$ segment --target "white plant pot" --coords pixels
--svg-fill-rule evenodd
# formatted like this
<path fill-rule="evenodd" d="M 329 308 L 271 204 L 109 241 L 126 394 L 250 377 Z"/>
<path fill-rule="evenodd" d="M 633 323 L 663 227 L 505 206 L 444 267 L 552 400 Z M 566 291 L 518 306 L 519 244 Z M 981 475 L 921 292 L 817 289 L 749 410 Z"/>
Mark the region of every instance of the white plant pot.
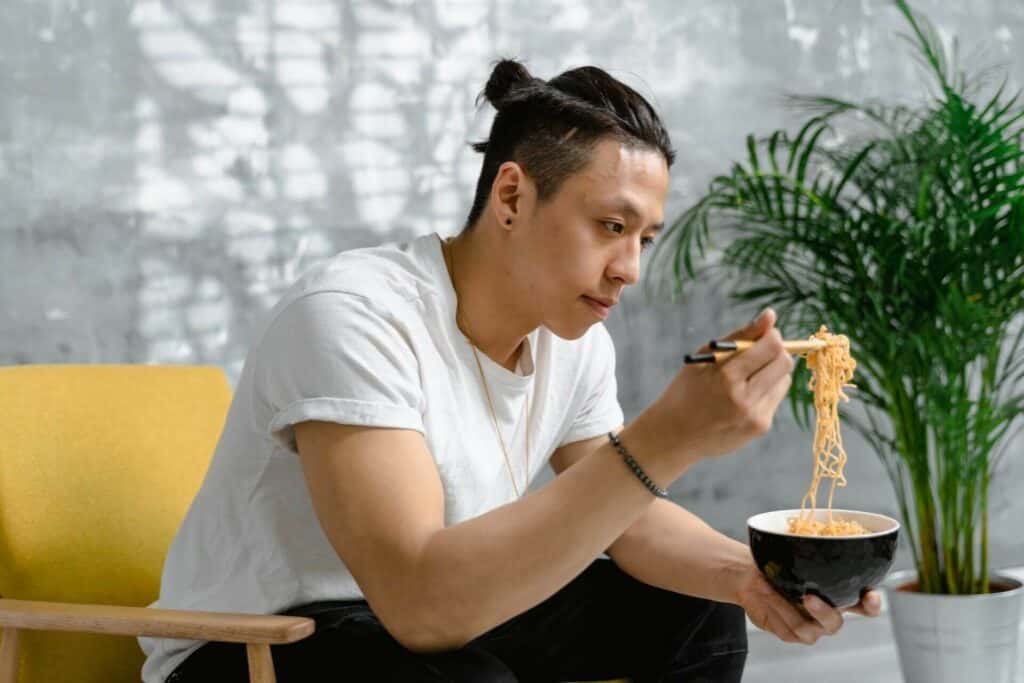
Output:
<path fill-rule="evenodd" d="M 1024 583 L 1005 575 L 992 574 L 989 583 L 1010 587 L 1002 592 L 973 595 L 939 595 L 900 590 L 904 586 L 917 581 L 917 573 L 913 570 L 890 573 L 881 586 L 886 592 L 904 683 L 1018 683 L 1016 672 L 1018 645 L 1024 596 Z"/>

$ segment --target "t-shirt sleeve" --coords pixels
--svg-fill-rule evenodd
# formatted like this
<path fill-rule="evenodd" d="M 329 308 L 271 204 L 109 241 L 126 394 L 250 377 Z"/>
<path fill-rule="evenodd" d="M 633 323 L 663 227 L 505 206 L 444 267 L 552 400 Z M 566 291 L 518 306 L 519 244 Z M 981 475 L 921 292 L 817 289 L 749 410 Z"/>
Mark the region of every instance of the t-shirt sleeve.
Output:
<path fill-rule="evenodd" d="M 594 337 L 584 372 L 581 378 L 582 392 L 582 399 L 567 431 L 559 443 L 559 447 L 575 442 L 606 434 L 623 423 L 624 416 L 617 397 L 617 385 L 615 371 L 615 353 L 614 344 L 604 325 L 597 325 L 593 332 Z"/>
<path fill-rule="evenodd" d="M 319 292 L 306 295 L 286 305 L 272 321 L 258 344 L 255 359 L 252 413 L 256 428 L 290 452 L 297 454 L 292 425 L 311 420 L 335 422 L 340 424 L 424 431 L 422 416 L 424 403 L 418 363 L 408 332 L 393 313 L 383 313 L 361 296 L 338 292 Z"/>

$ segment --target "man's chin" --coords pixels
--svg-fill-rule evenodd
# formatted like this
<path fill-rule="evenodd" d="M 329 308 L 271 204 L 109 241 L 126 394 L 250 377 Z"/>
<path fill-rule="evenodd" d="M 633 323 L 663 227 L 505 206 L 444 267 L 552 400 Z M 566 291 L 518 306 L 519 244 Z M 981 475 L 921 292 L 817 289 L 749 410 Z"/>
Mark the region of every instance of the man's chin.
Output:
<path fill-rule="evenodd" d="M 559 338 L 570 341 L 578 339 L 585 335 L 586 333 L 594 323 L 582 323 L 578 322 L 570 323 L 561 322 L 552 324 L 544 324 L 550 332 Z"/>

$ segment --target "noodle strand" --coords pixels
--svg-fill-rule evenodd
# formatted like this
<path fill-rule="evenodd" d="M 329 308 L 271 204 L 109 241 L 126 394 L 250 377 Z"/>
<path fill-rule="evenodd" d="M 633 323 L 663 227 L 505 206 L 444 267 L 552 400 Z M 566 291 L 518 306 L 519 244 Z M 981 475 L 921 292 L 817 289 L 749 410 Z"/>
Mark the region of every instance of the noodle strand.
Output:
<path fill-rule="evenodd" d="M 789 533 L 804 535 L 835 536 L 864 534 L 869 532 L 857 522 L 832 517 L 832 505 L 837 487 L 845 487 L 847 483 L 843 470 L 847 460 L 841 437 L 838 404 L 850 400 L 843 391 L 843 387 L 854 387 L 850 382 L 857 364 L 850 354 L 849 339 L 844 335 L 832 335 L 824 325 L 810 338 L 825 341 L 826 347 L 802 355 L 812 373 L 808 388 L 813 391 L 816 416 L 815 434 L 813 443 L 814 471 L 810 485 L 802 500 L 800 516 L 789 520 Z M 832 479 L 828 499 L 828 523 L 822 523 L 813 519 L 817 506 L 817 491 L 823 478 Z"/>

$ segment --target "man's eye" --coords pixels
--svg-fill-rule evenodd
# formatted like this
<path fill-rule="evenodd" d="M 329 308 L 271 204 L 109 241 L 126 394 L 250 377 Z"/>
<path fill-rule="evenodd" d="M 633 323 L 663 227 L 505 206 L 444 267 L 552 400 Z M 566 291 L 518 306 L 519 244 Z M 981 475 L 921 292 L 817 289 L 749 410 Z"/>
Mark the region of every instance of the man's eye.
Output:
<path fill-rule="evenodd" d="M 646 237 L 641 240 L 643 250 L 646 250 L 653 246 L 655 241 L 654 238 Z"/>
<path fill-rule="evenodd" d="M 620 234 L 625 230 L 624 226 L 620 223 L 612 221 L 604 221 L 604 226 L 612 232 Z"/>

